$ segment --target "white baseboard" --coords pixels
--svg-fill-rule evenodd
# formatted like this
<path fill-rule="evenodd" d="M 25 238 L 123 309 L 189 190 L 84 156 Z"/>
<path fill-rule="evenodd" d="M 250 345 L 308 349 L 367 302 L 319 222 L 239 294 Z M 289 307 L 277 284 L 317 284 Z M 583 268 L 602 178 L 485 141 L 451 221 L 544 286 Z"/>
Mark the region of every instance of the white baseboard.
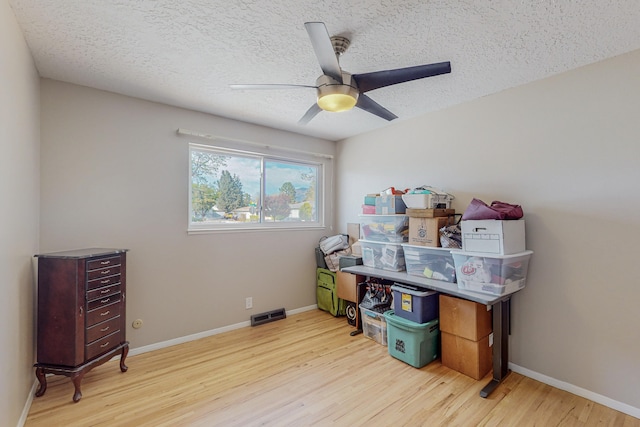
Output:
<path fill-rule="evenodd" d="M 625 403 L 619 402 L 607 397 L 582 388 L 556 379 L 545 375 L 514 364 L 510 362 L 508 366 L 512 371 L 554 387 L 571 393 L 603 405 L 636 418 L 640 418 L 640 408 L 636 408 Z"/>
<path fill-rule="evenodd" d="M 36 379 L 33 384 L 30 390 L 21 415 L 17 423 L 17 427 L 22 427 L 25 425 L 33 400 L 34 395 L 40 382 Z"/>
<path fill-rule="evenodd" d="M 230 331 L 245 327 L 250 326 L 250 321 L 246 321 L 206 331 L 161 342 L 141 347 L 131 349 L 128 355 L 136 355 L 188 342 L 207 337 Z M 303 312 L 317 309 L 317 305 L 313 305 L 291 310 L 286 312 L 287 315 L 297 314 Z"/>

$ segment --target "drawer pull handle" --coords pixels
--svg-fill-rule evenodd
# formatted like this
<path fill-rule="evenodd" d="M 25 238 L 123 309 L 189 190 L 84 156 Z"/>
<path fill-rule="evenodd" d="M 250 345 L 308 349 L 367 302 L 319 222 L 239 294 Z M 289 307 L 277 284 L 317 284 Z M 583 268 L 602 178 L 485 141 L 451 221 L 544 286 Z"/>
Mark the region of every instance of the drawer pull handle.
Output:
<path fill-rule="evenodd" d="M 102 275 L 110 273 L 110 270 L 104 270 L 103 272 L 102 270 L 100 274 L 104 274 Z"/>
<path fill-rule="evenodd" d="M 107 284 L 110 283 L 110 279 L 105 279 L 107 280 L 103 280 L 99 283 L 103 284 Z"/>
<path fill-rule="evenodd" d="M 108 293 L 111 291 L 108 289 L 104 289 L 106 290 L 103 290 L 99 293 L 104 294 Z"/>
<path fill-rule="evenodd" d="M 108 326 L 99 330 L 102 332 L 105 332 L 109 330 L 111 328 Z"/>
<path fill-rule="evenodd" d="M 102 348 L 103 348 L 109 345 L 109 342 L 107 342 L 101 345 L 99 346 Z"/>
<path fill-rule="evenodd" d="M 110 301 L 110 298 L 105 299 L 100 301 L 102 303 L 106 303 Z"/>
<path fill-rule="evenodd" d="M 112 262 L 108 261 L 103 261 L 102 260 L 101 265 L 108 265 Z"/>
<path fill-rule="evenodd" d="M 105 316 L 109 314 L 110 313 L 109 309 L 108 311 L 101 313 L 100 316 Z"/>

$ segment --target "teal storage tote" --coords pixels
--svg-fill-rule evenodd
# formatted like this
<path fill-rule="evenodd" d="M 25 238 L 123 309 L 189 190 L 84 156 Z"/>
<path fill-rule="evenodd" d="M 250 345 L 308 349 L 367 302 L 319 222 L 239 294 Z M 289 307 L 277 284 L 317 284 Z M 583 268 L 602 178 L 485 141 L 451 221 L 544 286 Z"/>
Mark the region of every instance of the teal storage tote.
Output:
<path fill-rule="evenodd" d="M 389 310 L 384 313 L 387 325 L 387 331 L 388 351 L 391 356 L 417 368 L 421 368 L 437 358 L 439 354 L 439 320 L 435 319 L 427 323 L 421 324 L 396 316 L 393 310 Z"/>

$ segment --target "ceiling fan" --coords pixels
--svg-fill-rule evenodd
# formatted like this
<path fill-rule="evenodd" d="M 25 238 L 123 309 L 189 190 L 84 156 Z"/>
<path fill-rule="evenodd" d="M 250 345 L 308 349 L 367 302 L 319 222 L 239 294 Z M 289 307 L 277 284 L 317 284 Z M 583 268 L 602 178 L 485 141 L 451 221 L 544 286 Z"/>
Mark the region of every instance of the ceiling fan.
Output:
<path fill-rule="evenodd" d="M 287 84 L 233 84 L 229 86 L 233 89 L 279 89 L 312 88 L 317 90 L 317 103 L 313 104 L 297 123 L 306 124 L 322 110 L 334 112 L 346 111 L 357 107 L 389 121 L 397 118 L 397 116 L 370 98 L 364 93 L 372 90 L 396 84 L 452 72 L 450 62 L 445 62 L 381 71 L 359 74 L 351 74 L 341 69 L 338 59 L 346 50 L 349 46 L 350 40 L 344 37 L 338 36 L 330 37 L 324 23 L 320 22 L 308 22 L 304 24 L 323 73 L 316 81 L 316 86 Z"/>

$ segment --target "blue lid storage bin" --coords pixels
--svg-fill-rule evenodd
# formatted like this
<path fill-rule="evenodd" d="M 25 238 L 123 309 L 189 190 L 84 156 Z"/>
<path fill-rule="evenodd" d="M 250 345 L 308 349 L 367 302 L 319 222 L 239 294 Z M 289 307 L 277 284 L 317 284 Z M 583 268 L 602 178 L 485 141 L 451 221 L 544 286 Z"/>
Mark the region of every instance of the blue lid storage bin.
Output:
<path fill-rule="evenodd" d="M 439 317 L 439 293 L 435 291 L 417 289 L 409 285 L 396 283 L 390 287 L 393 294 L 393 308 L 396 316 L 406 319 L 419 324 L 428 322 Z"/>
<path fill-rule="evenodd" d="M 421 368 L 439 357 L 439 323 L 438 318 L 424 324 L 420 324 L 401 318 L 394 314 L 394 310 L 390 310 L 383 313 L 386 320 L 387 328 L 388 353 L 393 357 L 398 359 L 416 368 Z"/>

